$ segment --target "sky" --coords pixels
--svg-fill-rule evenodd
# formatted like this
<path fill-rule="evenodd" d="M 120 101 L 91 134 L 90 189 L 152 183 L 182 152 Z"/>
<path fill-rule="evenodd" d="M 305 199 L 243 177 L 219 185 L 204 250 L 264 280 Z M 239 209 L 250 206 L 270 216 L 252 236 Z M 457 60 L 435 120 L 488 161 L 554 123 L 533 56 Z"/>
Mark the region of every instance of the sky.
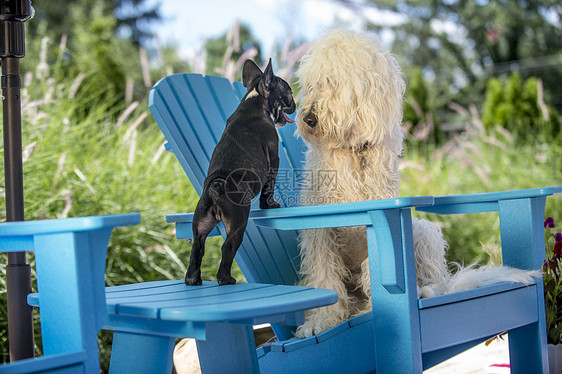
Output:
<path fill-rule="evenodd" d="M 365 9 L 359 14 L 333 1 L 327 0 L 150 0 L 154 3 L 159 3 L 163 22 L 155 26 L 155 32 L 164 43 L 171 43 L 178 47 L 181 57 L 190 58 L 199 49 L 206 38 L 213 38 L 223 35 L 238 20 L 249 25 L 253 34 L 262 44 L 262 50 L 269 54 L 275 43 L 282 45 L 289 36 L 310 40 L 319 36 L 335 25 L 341 25 L 358 31 L 362 29 L 366 19 L 384 20 L 389 23 L 398 22 L 395 16 L 378 12 L 373 9 Z"/>

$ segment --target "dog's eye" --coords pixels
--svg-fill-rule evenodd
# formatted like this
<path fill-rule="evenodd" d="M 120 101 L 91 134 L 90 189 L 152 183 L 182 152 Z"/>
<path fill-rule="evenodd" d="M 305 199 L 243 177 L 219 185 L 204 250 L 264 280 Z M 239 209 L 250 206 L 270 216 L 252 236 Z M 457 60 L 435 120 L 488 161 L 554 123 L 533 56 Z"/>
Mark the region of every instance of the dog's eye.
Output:
<path fill-rule="evenodd" d="M 317 123 L 317 117 L 311 112 L 304 117 L 304 122 L 309 126 L 312 128 L 316 127 Z"/>

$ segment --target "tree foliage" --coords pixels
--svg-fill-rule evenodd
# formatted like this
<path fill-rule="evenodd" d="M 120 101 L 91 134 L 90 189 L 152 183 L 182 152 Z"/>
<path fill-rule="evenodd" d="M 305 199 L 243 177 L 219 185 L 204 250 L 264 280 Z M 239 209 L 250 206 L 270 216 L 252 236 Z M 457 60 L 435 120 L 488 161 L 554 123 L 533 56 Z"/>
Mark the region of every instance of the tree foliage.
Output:
<path fill-rule="evenodd" d="M 56 0 L 42 0 L 34 5 L 36 12 L 34 19 L 26 24 L 32 36 L 40 36 L 39 30 L 45 31 L 42 25 L 48 25 L 48 33 L 53 39 L 59 40 L 63 34 L 72 35 L 76 22 L 87 22 L 91 17 L 91 12 L 103 6 L 104 12 L 103 16 L 110 16 L 115 18 L 115 30 L 120 30 L 120 35 L 139 45 L 152 36 L 149 25 L 160 19 L 158 5 L 149 6 L 145 0 L 73 0 L 63 4 Z M 73 16 L 68 13 L 70 7 L 81 10 Z"/>
<path fill-rule="evenodd" d="M 138 57 L 139 53 L 135 45 L 129 40 L 116 37 L 117 20 L 111 13 L 107 14 L 109 9 L 102 2 L 98 2 L 91 10 L 90 16 L 82 21 L 73 23 L 72 36 L 69 42 L 72 53 L 70 64 L 70 70 L 75 74 L 82 72 L 88 72 L 87 81 L 83 88 L 89 90 L 88 95 L 104 100 L 123 100 L 127 79 L 141 78 L 141 70 Z M 70 16 L 76 19 L 81 17 L 82 7 L 78 6 L 70 6 Z"/>
<path fill-rule="evenodd" d="M 390 30 L 394 34 L 393 51 L 405 60 L 403 64 L 419 66 L 434 82 L 437 106 L 442 108 L 453 98 L 463 104 L 480 103 L 489 77 L 519 71 L 523 79 L 533 76 L 541 77 L 547 90 L 554 99 L 553 104 L 562 106 L 562 93 L 558 83 L 562 77 L 560 62 L 562 46 L 562 29 L 560 22 L 562 7 L 557 0 L 532 0 L 522 1 L 500 0 L 496 1 L 426 0 L 370 0 L 366 3 L 359 3 L 353 0 L 340 0 L 340 2 L 354 7 L 362 12 L 364 6 L 373 7 L 392 16 L 394 22 L 388 22 L 386 17 L 380 17 L 381 22 L 370 24 L 370 28 L 381 31 Z"/>
<path fill-rule="evenodd" d="M 77 94 L 92 101 L 108 102 L 116 104 L 128 95 L 128 100 L 140 99 L 146 95 L 153 80 L 149 78 L 150 74 L 147 57 L 144 66 L 141 60 L 141 42 L 151 35 L 148 24 L 158 19 L 157 7 L 147 6 L 145 0 L 77 0 L 63 4 L 53 0 L 45 0 L 35 6 L 37 16 L 26 23 L 26 42 L 28 51 L 22 62 L 22 72 L 27 73 L 35 73 L 34 79 L 42 79 L 46 74 L 36 71 L 37 66 L 57 72 L 50 78 L 60 84 L 77 79 L 78 90 Z M 85 113 L 89 110 L 90 105 L 75 109 Z M 156 79 L 164 75 L 168 70 L 164 68 Z M 86 101 L 77 100 L 82 103 Z"/>
<path fill-rule="evenodd" d="M 504 83 L 498 78 L 491 79 L 488 83 L 486 94 L 486 100 L 483 107 L 482 121 L 486 127 L 490 128 L 498 125 L 508 130 L 519 138 L 528 140 L 529 136 L 544 136 L 549 138 L 544 140 L 559 139 L 560 133 L 560 122 L 557 111 L 545 101 L 543 94 L 542 81 L 534 77 L 523 80 L 520 74 L 515 73 Z"/>
<path fill-rule="evenodd" d="M 418 67 L 414 67 L 408 74 L 410 78 L 408 82 L 407 90 L 405 95 L 404 112 L 404 122 L 405 126 L 408 130 L 408 135 L 405 139 L 412 145 L 420 145 L 420 143 L 426 143 L 431 140 L 431 143 L 435 144 L 439 143 L 439 137 L 440 133 L 437 129 L 439 124 L 434 111 L 434 105 L 432 101 L 432 96 L 428 82 L 424 79 L 422 70 Z"/>

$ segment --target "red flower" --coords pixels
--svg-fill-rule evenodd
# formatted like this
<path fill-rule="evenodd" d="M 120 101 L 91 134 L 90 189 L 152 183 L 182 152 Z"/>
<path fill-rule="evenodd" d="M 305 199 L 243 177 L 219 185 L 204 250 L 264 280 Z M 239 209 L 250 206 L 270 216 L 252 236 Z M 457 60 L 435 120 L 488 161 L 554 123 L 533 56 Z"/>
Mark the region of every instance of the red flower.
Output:
<path fill-rule="evenodd" d="M 556 242 L 554 245 L 554 249 L 553 251 L 555 256 L 559 258 L 562 257 L 562 242 Z"/>

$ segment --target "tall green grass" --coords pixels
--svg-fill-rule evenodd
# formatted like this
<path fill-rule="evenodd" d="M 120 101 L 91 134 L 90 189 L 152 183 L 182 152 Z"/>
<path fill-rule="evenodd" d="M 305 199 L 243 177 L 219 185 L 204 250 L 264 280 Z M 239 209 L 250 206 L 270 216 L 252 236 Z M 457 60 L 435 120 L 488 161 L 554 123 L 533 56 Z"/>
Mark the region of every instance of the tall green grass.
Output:
<path fill-rule="evenodd" d="M 95 97 L 81 97 L 79 84 L 87 84 L 87 80 L 80 82 L 71 80 L 58 84 L 50 77 L 39 79 L 26 75 L 26 88 L 22 91 L 25 219 L 30 220 L 134 212 L 140 212 L 143 220 L 139 226 L 116 229 L 112 235 L 108 252 L 106 279 L 108 285 L 167 279 L 183 279 L 190 254 L 190 244 L 175 238 L 174 226 L 165 222 L 165 214 L 193 211 L 198 197 L 174 156 L 163 149 L 164 138 L 149 112 L 146 101 L 116 104 L 97 101 Z M 8 256 L 3 253 L 0 257 L 0 362 L 8 361 L 5 271 Z M 221 238 L 210 238 L 202 270 L 204 279 L 214 279 L 220 258 Z M 102 367 L 106 368 L 112 334 L 102 333 Z M 0 177 L 1 199 L 4 206 L 4 180 Z M 40 351 L 39 326 L 36 322 L 36 343 Z M 241 273 L 236 267 L 234 277 L 243 280 Z M 0 209 L 0 221 L 5 221 L 5 210 Z M 33 255 L 29 253 L 29 260 L 33 266 Z M 0 175 L 4 165 L 0 163 Z"/>

